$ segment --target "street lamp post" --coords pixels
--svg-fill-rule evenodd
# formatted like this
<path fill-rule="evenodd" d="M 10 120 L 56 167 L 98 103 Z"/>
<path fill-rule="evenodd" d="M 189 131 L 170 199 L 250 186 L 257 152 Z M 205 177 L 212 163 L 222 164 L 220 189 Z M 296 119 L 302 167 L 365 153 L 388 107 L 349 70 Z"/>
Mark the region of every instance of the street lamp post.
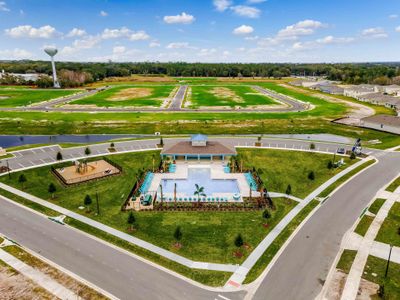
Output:
<path fill-rule="evenodd" d="M 9 180 L 11 177 L 9 165 L 9 161 L 7 159 L 6 164 L 7 162 L 7 168 Z"/>
<path fill-rule="evenodd" d="M 390 261 L 392 249 L 393 247 L 393 245 L 390 245 L 390 248 L 387 262 L 385 274 L 385 278 L 387 278 L 387 276 L 389 268 Z"/>

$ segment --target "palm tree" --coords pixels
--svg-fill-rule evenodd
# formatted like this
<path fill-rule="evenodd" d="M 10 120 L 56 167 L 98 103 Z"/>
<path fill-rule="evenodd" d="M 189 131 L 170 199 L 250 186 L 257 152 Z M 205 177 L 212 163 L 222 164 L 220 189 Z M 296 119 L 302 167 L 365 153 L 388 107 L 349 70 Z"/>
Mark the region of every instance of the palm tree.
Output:
<path fill-rule="evenodd" d="M 198 198 L 198 202 L 200 202 L 200 198 L 201 196 L 204 197 L 207 195 L 204 192 L 204 187 L 201 187 L 197 184 L 195 184 L 195 189 L 196 189 L 194 193 L 195 196 L 196 194 Z"/>
<path fill-rule="evenodd" d="M 163 205 L 163 191 L 162 184 L 159 185 L 160 189 L 160 193 L 161 199 L 160 204 L 161 202 L 161 208 Z"/>

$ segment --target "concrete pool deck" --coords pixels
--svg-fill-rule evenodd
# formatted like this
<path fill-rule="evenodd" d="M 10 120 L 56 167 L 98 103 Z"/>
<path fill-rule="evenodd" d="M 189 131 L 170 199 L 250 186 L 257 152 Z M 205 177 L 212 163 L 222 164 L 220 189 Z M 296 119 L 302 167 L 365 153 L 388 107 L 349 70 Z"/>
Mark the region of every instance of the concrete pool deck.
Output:
<path fill-rule="evenodd" d="M 150 185 L 148 190 L 153 192 L 158 190 L 160 185 L 161 181 L 165 179 L 170 180 L 183 180 L 188 178 L 188 168 L 210 168 L 210 176 L 212 180 L 216 179 L 225 180 L 236 180 L 240 193 L 242 197 L 250 197 L 250 187 L 245 177 L 244 173 L 225 173 L 224 168 L 227 162 L 221 161 L 177 161 L 176 166 L 176 171 L 173 173 L 155 173 L 152 181 Z M 236 201 L 232 199 L 232 193 L 213 193 L 211 197 L 228 197 L 229 201 L 238 202 Z M 190 196 L 194 196 L 180 193 L 176 193 L 178 198 L 184 198 Z M 260 196 L 260 193 L 256 191 L 252 191 L 252 196 L 256 197 Z M 168 193 L 164 193 L 164 195 L 169 197 L 174 195 L 169 195 Z M 239 199 L 242 201 L 242 198 Z M 206 195 L 209 197 L 210 195 Z"/>

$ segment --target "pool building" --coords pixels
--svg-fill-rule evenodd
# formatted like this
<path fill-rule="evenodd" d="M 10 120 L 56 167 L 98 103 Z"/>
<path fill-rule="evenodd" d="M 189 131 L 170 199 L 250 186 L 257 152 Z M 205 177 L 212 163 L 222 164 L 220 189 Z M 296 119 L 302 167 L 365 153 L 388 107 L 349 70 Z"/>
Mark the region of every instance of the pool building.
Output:
<path fill-rule="evenodd" d="M 228 159 L 232 156 L 236 156 L 237 154 L 236 149 L 228 147 L 219 142 L 215 141 L 209 141 L 207 135 L 197 134 L 196 135 L 192 135 L 190 141 L 181 141 L 171 146 L 167 147 L 161 151 L 161 155 L 163 159 L 169 158 L 173 160 L 186 160 L 184 161 L 193 160 L 223 160 Z"/>

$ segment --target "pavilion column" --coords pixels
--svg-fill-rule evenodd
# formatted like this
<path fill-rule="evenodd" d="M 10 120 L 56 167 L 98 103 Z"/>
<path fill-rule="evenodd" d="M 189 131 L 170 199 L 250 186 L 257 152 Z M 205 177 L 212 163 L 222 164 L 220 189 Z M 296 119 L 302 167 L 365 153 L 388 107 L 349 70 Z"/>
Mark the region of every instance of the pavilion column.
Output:
<path fill-rule="evenodd" d="M 200 161 L 200 155 L 198 153 L 198 161 Z"/>

